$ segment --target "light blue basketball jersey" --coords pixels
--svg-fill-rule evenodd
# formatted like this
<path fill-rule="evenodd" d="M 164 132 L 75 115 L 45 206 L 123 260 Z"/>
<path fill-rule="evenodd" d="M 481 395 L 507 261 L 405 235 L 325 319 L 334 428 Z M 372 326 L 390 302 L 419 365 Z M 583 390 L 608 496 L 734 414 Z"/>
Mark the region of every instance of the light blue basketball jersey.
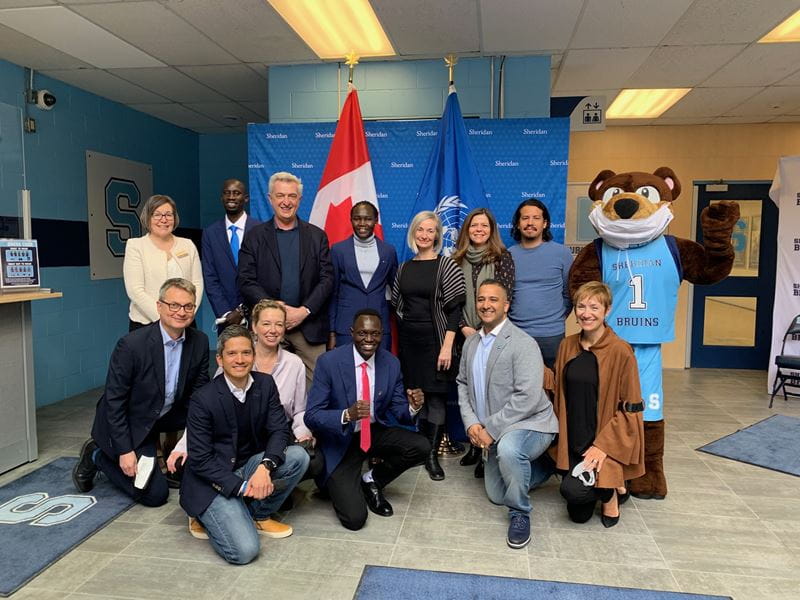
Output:
<path fill-rule="evenodd" d="M 642 247 L 620 250 L 603 243 L 601 260 L 603 282 L 610 287 L 612 294 L 612 307 L 607 322 L 621 338 L 631 344 L 660 344 L 674 340 L 674 318 L 680 279 L 675 259 L 669 249 L 664 235 Z"/>

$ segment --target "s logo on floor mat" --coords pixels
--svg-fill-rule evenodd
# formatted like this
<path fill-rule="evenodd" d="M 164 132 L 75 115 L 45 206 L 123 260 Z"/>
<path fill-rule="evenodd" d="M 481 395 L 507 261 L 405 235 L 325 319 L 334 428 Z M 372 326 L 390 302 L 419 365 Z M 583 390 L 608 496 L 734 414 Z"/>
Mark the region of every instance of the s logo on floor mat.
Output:
<path fill-rule="evenodd" d="M 96 500 L 93 496 L 73 495 L 65 495 L 50 497 L 45 491 L 18 496 L 0 506 L 0 524 L 15 524 L 28 523 L 33 526 L 46 527 L 62 524 L 72 520 L 95 504 Z"/>

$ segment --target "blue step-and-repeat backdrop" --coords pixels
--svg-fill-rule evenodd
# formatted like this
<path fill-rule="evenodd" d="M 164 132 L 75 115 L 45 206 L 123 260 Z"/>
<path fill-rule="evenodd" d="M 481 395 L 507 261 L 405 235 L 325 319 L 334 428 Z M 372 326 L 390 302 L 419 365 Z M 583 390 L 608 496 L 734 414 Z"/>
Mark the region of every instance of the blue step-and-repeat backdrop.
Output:
<path fill-rule="evenodd" d="M 555 240 L 563 244 L 568 161 L 569 118 L 543 119 L 464 120 L 473 154 L 487 196 L 485 205 L 492 210 L 499 222 L 504 242 L 511 246 L 510 229 L 513 212 L 523 199 L 534 197 L 548 205 L 552 222 L 551 226 Z M 368 121 L 364 122 L 386 241 L 400 249 L 404 244 L 410 214 L 438 132 L 438 121 Z M 337 123 L 303 123 L 299 124 L 248 124 L 250 205 L 253 216 L 264 221 L 273 215 L 267 199 L 267 188 L 270 175 L 278 171 L 290 171 L 302 179 L 304 190 L 299 216 L 308 219 Z"/>

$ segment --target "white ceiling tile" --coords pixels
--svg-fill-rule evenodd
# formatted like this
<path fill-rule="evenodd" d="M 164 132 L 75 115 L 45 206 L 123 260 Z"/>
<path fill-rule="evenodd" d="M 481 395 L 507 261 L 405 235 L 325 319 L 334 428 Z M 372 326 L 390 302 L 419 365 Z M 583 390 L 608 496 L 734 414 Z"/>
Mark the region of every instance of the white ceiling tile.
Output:
<path fill-rule="evenodd" d="M 763 123 L 772 120 L 775 115 L 766 115 L 762 116 L 723 116 L 717 117 L 711 120 L 710 123 L 715 124 L 738 124 Z"/>
<path fill-rule="evenodd" d="M 657 46 L 671 28 L 694 0 L 635 0 L 594 0 L 587 3 L 574 36 L 570 44 L 570 48 L 643 47 Z"/>
<path fill-rule="evenodd" d="M 622 126 L 626 127 L 635 126 L 645 126 L 650 125 L 654 123 L 655 119 L 648 118 L 646 119 L 612 119 L 607 120 L 607 127 L 618 127 Z"/>
<path fill-rule="evenodd" d="M 685 117 L 677 118 L 663 117 L 663 116 L 656 119 L 653 123 L 653 125 L 687 125 L 706 124 L 710 122 L 711 118 L 709 117 Z"/>
<path fill-rule="evenodd" d="M 698 85 L 744 49 L 746 45 L 741 45 L 662 47 L 655 48 L 652 53 L 628 81 L 627 86 L 635 88 L 651 88 L 692 87 Z"/>
<path fill-rule="evenodd" d="M 268 81 L 268 66 L 261 63 L 246 63 L 248 67 L 257 73 L 264 81 Z"/>
<path fill-rule="evenodd" d="M 90 69 L 79 69 L 77 70 L 41 70 L 42 73 L 54 78 L 109 99 L 123 104 L 142 103 L 164 103 L 169 101 L 165 98 L 102 70 Z"/>
<path fill-rule="evenodd" d="M 192 128 L 195 132 L 202 134 L 223 134 L 242 133 L 246 132 L 246 124 L 241 126 L 233 127 L 207 127 L 197 126 Z"/>
<path fill-rule="evenodd" d="M 75 11 L 123 39 L 140 48 L 147 48 L 147 52 L 171 65 L 229 64 L 239 62 L 234 57 L 188 23 L 156 2 L 121 2 L 123 3 L 80 5 L 72 7 Z"/>
<path fill-rule="evenodd" d="M 789 115 L 777 117 L 771 120 L 770 122 L 800 122 L 800 114 L 796 115 Z"/>
<path fill-rule="evenodd" d="M 776 85 L 782 86 L 787 85 L 800 85 L 800 69 L 784 79 L 778 81 Z M 797 64 L 800 66 L 800 63 Z"/>
<path fill-rule="evenodd" d="M 570 50 L 566 53 L 561 65 L 555 89 L 562 96 L 564 92 L 577 91 L 588 89 L 604 89 L 624 87 L 629 78 L 647 58 L 653 48 L 628 48 L 619 49 Z"/>
<path fill-rule="evenodd" d="M 438 0 L 434 2 L 427 0 L 372 0 L 372 5 L 378 18 L 391 41 L 397 53 L 405 56 L 449 53 L 458 48 L 459 53 L 480 51 L 480 38 L 478 24 L 478 8 L 475 0 Z"/>
<path fill-rule="evenodd" d="M 109 72 L 149 90 L 153 91 L 171 100 L 182 103 L 189 102 L 206 102 L 225 101 L 225 97 L 181 72 L 169 67 L 160 68 L 128 69 L 111 69 Z"/>
<path fill-rule="evenodd" d="M 259 116 L 262 120 L 266 120 L 268 116 L 267 111 L 267 104 L 264 102 L 241 102 L 241 104 L 246 107 Z"/>
<path fill-rule="evenodd" d="M 555 2 L 532 2 L 528 0 L 479 0 L 483 53 L 494 54 L 513 52 L 535 52 L 545 50 L 562 50 L 566 48 L 576 25 L 576 20 L 583 6 L 583 0 L 559 0 Z"/>
<path fill-rule="evenodd" d="M 778 87 L 774 86 L 765 89 L 737 106 L 725 112 L 724 116 L 748 116 L 771 115 L 776 116 L 800 112 L 800 86 L 794 86 Z"/>
<path fill-rule="evenodd" d="M 6 26 L 0 25 L 0 55 L 3 59 L 19 65 L 24 65 L 34 69 L 73 69 L 91 67 L 89 64 L 53 48 Z"/>
<path fill-rule="evenodd" d="M 95 24 L 63 6 L 45 6 L 39 7 L 0 10 L 0 23 L 12 28 L 58 50 L 99 68 L 115 68 L 164 66 L 159 60 L 128 43 Z"/>
<path fill-rule="evenodd" d="M 262 122 L 263 120 L 259 115 L 240 104 L 233 102 L 219 102 L 215 103 L 186 103 L 185 106 L 216 121 L 230 126 L 246 124 L 252 122 Z M 237 117 L 236 121 L 227 117 Z"/>
<path fill-rule="evenodd" d="M 756 44 L 749 47 L 701 84 L 705 87 L 761 85 L 769 85 L 786 78 L 789 75 L 797 71 L 800 54 L 797 44 Z"/>
<path fill-rule="evenodd" d="M 170 10 L 179 15 L 243 62 L 260 62 L 270 64 L 304 61 L 315 61 L 319 59 L 265 0 L 240 0 L 223 2 L 219 0 L 195 0 L 188 2 L 181 0 L 169 0 L 163 3 Z"/>
<path fill-rule="evenodd" d="M 13 8 L 19 8 L 39 6 L 48 6 L 56 4 L 56 0 L 0 0 L 0 9 Z"/>
<path fill-rule="evenodd" d="M 692 90 L 662 115 L 662 117 L 676 118 L 681 117 L 714 117 L 722 114 L 753 96 L 763 89 L 759 87 L 737 87 L 733 88 L 696 88 Z"/>
<path fill-rule="evenodd" d="M 181 67 L 180 70 L 191 77 L 218 91 L 227 97 L 239 101 L 267 101 L 267 82 L 246 65 L 238 64 L 239 65 L 213 66 L 199 66 Z"/>
<path fill-rule="evenodd" d="M 757 40 L 798 9 L 797 0 L 696 0 L 664 39 L 662 43 L 668 45 L 722 44 L 730 43 L 747 43 Z"/>
<path fill-rule="evenodd" d="M 131 108 L 141 111 L 173 124 L 190 129 L 197 127 L 220 127 L 224 125 L 216 121 L 187 108 L 179 104 L 164 104 L 160 105 L 142 104 L 131 104 Z"/>

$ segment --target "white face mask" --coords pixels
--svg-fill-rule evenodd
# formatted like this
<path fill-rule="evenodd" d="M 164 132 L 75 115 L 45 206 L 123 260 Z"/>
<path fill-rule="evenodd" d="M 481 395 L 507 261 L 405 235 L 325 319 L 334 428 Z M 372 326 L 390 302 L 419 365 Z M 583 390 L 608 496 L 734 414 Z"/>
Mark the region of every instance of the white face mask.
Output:
<path fill-rule="evenodd" d="M 602 211 L 602 205 L 598 205 L 590 213 L 588 218 L 602 239 L 611 246 L 620 249 L 633 248 L 644 245 L 654 240 L 664 232 L 674 216 L 672 212 L 667 205 L 659 209 L 652 215 L 644 219 L 628 219 L 610 220 Z"/>

